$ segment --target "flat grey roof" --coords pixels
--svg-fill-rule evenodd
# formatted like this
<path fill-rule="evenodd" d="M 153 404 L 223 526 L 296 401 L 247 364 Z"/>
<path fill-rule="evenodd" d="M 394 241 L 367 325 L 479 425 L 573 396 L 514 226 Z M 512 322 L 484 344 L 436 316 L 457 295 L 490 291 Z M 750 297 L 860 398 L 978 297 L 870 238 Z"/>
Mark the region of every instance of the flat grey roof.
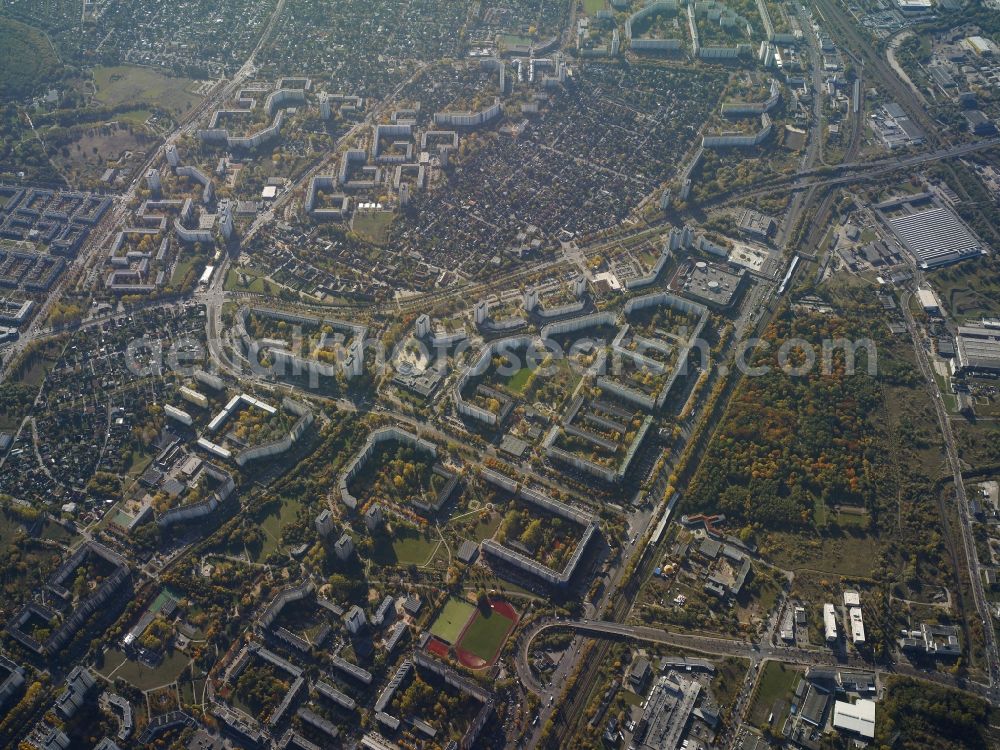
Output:
<path fill-rule="evenodd" d="M 953 262 L 963 258 L 982 254 L 982 248 L 980 243 L 953 212 L 942 206 L 930 208 L 889 218 L 885 221 L 922 268 L 929 268 Z"/>

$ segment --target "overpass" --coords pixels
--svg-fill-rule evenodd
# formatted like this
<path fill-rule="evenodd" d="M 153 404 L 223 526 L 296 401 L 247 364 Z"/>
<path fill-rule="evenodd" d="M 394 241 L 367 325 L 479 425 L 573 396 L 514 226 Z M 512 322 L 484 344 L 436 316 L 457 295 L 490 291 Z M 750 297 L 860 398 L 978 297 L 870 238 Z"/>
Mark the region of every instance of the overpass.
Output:
<path fill-rule="evenodd" d="M 543 632 L 565 628 L 594 638 L 627 640 L 671 646 L 688 651 L 719 657 L 757 658 L 763 661 L 774 661 L 806 667 L 819 666 L 874 672 L 881 675 L 897 674 L 932 682 L 983 696 L 992 695 L 991 686 L 945 674 L 920 670 L 905 663 L 886 665 L 874 665 L 857 656 L 821 647 L 807 649 L 790 646 L 778 646 L 704 634 L 673 632 L 659 628 L 597 620 L 579 619 L 573 620 L 545 619 L 532 624 L 521 637 L 515 658 L 516 671 L 524 687 L 539 696 L 551 692 L 558 693 L 562 685 L 551 686 L 547 689 L 541 685 L 531 671 L 529 657 L 532 641 Z"/>

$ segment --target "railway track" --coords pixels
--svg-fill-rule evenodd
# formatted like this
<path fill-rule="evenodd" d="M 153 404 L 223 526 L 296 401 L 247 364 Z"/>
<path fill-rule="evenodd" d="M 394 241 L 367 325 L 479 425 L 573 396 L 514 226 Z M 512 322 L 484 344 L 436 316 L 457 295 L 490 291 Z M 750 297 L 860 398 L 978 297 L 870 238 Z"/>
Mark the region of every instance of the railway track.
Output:
<path fill-rule="evenodd" d="M 819 9 L 821 17 L 835 38 L 855 59 L 864 61 L 864 69 L 867 76 L 887 93 L 906 111 L 907 115 L 923 129 L 928 143 L 935 145 L 943 142 L 938 133 L 938 126 L 922 106 L 913 92 L 882 57 L 879 48 L 870 37 L 863 35 L 845 15 L 845 11 L 839 7 L 835 0 L 815 0 L 815 6 Z"/>
<path fill-rule="evenodd" d="M 556 741 L 550 741 L 549 747 L 563 746 L 575 734 L 584 718 L 584 710 L 600 684 L 598 680 L 599 671 L 614 642 L 602 639 L 594 644 L 584 656 L 575 678 L 564 696 L 555 718 Z M 645 546 L 632 573 L 614 594 L 610 608 L 603 616 L 604 621 L 624 623 L 632 611 L 638 593 L 652 575 L 657 561 L 661 559 L 669 542 L 663 539 L 656 547 Z M 714 403 L 710 412 L 700 417 L 704 424 L 718 425 L 733 393 L 740 382 L 741 378 L 731 377 Z M 681 486 L 686 486 L 698 464 L 698 457 L 706 451 L 716 429 L 704 429 L 697 433 L 692 449 L 692 456 L 680 478 Z M 774 306 L 768 315 L 764 315 L 758 323 L 757 332 L 766 328 L 778 307 Z"/>

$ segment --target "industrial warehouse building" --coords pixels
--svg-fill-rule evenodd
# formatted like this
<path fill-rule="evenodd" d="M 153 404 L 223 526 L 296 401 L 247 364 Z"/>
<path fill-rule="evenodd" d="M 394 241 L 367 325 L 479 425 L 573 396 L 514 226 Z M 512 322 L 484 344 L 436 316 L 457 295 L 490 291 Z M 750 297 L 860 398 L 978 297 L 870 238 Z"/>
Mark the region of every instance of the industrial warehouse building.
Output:
<path fill-rule="evenodd" d="M 956 374 L 972 374 L 976 373 L 993 374 L 1000 373 L 1000 326 L 979 326 L 963 325 L 958 327 L 955 343 L 955 358 L 952 363 Z"/>
<path fill-rule="evenodd" d="M 982 244 L 954 212 L 939 202 L 937 198 L 928 193 L 900 197 L 875 205 L 880 217 L 912 257 L 919 268 L 928 269 L 953 263 L 983 254 L 984 250 Z"/>

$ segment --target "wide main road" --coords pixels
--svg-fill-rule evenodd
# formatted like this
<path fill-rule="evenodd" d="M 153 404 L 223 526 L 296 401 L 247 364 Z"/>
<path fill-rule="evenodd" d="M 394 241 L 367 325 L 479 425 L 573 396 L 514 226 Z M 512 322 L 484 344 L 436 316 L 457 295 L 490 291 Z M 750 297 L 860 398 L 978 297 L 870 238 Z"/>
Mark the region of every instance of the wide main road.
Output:
<path fill-rule="evenodd" d="M 595 638 L 618 639 L 665 645 L 711 656 L 726 656 L 749 657 L 752 653 L 762 659 L 803 666 L 835 666 L 885 674 L 900 674 L 981 695 L 991 692 L 982 683 L 960 680 L 946 673 L 919 670 L 905 663 L 894 664 L 888 667 L 871 664 L 857 656 L 843 655 L 831 649 L 822 647 L 808 648 L 781 645 L 775 646 L 766 643 L 766 636 L 754 645 L 746 641 L 713 635 L 675 632 L 653 627 L 623 624 L 618 622 L 595 620 L 568 620 L 546 619 L 535 622 L 523 638 L 516 655 L 518 674 L 526 686 L 536 686 L 528 664 L 531 642 L 541 633 L 552 630 L 567 629 Z M 525 683 L 525 673 L 531 681 Z"/>
<path fill-rule="evenodd" d="M 102 266 L 103 252 L 111 235 L 126 217 L 130 203 L 141 186 L 145 173 L 160 156 L 160 148 L 151 152 L 143 166 L 135 171 L 135 176 L 124 194 L 116 198 L 115 206 L 90 233 L 84 248 L 50 293 L 19 340 L 11 346 L 7 359 L 0 368 L 0 383 L 9 375 L 10 365 L 18 359 L 18 354 L 37 338 L 44 338 L 52 333 L 44 327 L 50 310 L 79 275 L 80 289 L 96 283 L 97 274 Z M 164 137 L 164 145 L 176 143 L 182 136 L 192 133 L 201 119 L 235 93 L 256 70 L 255 59 L 270 37 L 288 0 L 278 1 L 255 47 L 237 72 L 228 82 L 220 82 L 211 93 L 181 119 L 173 130 Z"/>
<path fill-rule="evenodd" d="M 832 175 L 830 166 L 817 168 L 804 175 L 781 176 L 743 190 L 726 193 L 703 200 L 697 205 L 701 209 L 741 203 L 755 197 L 807 190 L 828 186 L 845 186 L 871 180 L 896 172 L 936 161 L 941 161 L 995 148 L 1000 147 L 1000 138 L 994 137 L 918 153 L 907 157 L 892 157 L 883 159 L 857 162 L 845 162 L 835 167 Z"/>
<path fill-rule="evenodd" d="M 971 521 L 968 500 L 964 485 L 961 462 L 951 424 L 928 358 L 924 340 L 910 311 L 908 300 L 904 298 L 901 305 L 908 330 L 913 340 L 914 350 L 937 416 L 955 489 L 956 511 L 960 523 L 963 548 L 968 568 L 969 582 L 977 612 L 981 621 L 991 699 L 996 702 L 1000 697 L 1000 662 L 990 602 L 986 598 Z"/>

